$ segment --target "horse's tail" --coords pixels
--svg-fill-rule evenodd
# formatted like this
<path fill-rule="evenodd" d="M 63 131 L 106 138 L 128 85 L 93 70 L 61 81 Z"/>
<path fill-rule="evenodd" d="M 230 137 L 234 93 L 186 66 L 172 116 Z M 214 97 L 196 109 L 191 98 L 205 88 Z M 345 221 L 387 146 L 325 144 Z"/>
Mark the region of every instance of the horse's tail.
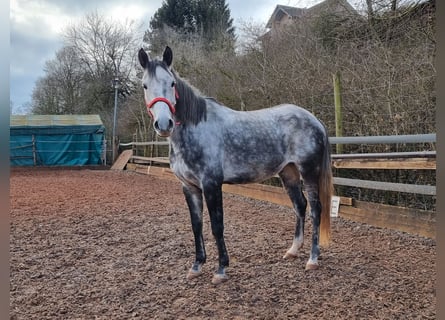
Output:
<path fill-rule="evenodd" d="M 319 184 L 319 196 L 321 204 L 321 210 L 320 233 L 320 246 L 328 246 L 330 241 L 330 224 L 331 202 L 333 191 L 333 184 L 331 164 L 330 145 L 328 139 L 327 129 L 325 137 L 325 142 L 323 156 L 320 173 Z"/>

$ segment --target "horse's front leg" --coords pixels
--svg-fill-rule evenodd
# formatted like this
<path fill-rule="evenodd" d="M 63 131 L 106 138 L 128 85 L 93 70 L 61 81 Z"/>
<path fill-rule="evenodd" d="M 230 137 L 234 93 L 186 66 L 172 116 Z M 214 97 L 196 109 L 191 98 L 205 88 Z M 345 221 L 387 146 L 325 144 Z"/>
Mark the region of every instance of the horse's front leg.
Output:
<path fill-rule="evenodd" d="M 183 185 L 183 191 L 190 213 L 192 228 L 194 236 L 195 244 L 195 261 L 192 267 L 189 271 L 187 275 L 188 280 L 198 277 L 202 274 L 202 266 L 206 261 L 206 255 L 204 242 L 202 230 L 203 224 L 203 205 L 202 192 L 199 188 L 192 186 L 187 185 Z"/>
<path fill-rule="evenodd" d="M 229 259 L 224 240 L 224 226 L 223 211 L 222 188 L 222 184 L 209 183 L 204 186 L 204 195 L 209 213 L 211 222 L 212 233 L 216 241 L 219 258 L 219 265 L 217 271 L 212 280 L 212 284 L 217 284 L 227 281 L 228 277 L 225 272 L 225 268 L 229 266 Z"/>

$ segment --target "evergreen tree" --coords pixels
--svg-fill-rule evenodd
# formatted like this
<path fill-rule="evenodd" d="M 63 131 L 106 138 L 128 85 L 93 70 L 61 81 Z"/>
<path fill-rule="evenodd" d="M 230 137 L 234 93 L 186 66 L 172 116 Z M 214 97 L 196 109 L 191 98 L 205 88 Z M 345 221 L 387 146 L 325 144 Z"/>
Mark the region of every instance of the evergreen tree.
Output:
<path fill-rule="evenodd" d="M 187 32 L 196 32 L 193 14 L 194 1 L 182 0 L 165 0 L 162 5 L 155 13 L 153 17 L 150 22 L 150 26 L 152 30 L 161 29 L 166 25 L 173 29 L 177 31 Z"/>
<path fill-rule="evenodd" d="M 189 37 L 192 35 L 202 37 L 205 42 L 207 48 L 211 50 L 222 48 L 234 50 L 235 32 L 233 25 L 233 20 L 230 15 L 230 10 L 225 0 L 165 0 L 160 8 L 155 13 L 150 22 L 150 30 L 146 32 L 145 41 L 149 43 L 152 50 L 157 51 L 161 50 L 165 45 L 166 29 L 171 28 L 177 33 Z"/>
<path fill-rule="evenodd" d="M 199 0 L 196 4 L 195 11 L 196 27 L 197 31 L 201 33 L 208 44 L 212 46 L 232 45 L 235 38 L 234 27 L 232 26 L 233 20 L 230 16 L 230 10 L 224 0 Z"/>

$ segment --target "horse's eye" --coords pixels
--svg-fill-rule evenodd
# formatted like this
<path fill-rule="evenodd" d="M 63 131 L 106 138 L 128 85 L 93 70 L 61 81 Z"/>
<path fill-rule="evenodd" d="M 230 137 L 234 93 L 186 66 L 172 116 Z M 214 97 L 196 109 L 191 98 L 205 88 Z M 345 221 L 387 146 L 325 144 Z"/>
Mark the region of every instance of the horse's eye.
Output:
<path fill-rule="evenodd" d="M 143 87 L 145 89 L 147 89 L 147 85 L 144 84 Z"/>
<path fill-rule="evenodd" d="M 171 87 L 173 87 L 177 84 L 176 83 L 174 80 L 171 85 Z"/>

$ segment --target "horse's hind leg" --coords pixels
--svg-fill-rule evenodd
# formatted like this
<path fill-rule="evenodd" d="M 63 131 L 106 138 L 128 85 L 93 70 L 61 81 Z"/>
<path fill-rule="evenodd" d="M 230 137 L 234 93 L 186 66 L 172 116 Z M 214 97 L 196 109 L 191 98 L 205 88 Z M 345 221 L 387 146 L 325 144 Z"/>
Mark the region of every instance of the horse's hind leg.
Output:
<path fill-rule="evenodd" d="M 187 279 L 192 279 L 197 277 L 202 274 L 201 270 L 202 266 L 206 261 L 206 255 L 203 236 L 202 230 L 203 224 L 203 203 L 202 192 L 199 188 L 192 186 L 187 185 L 183 185 L 183 191 L 190 213 L 192 227 L 195 240 L 195 252 L 196 256 L 195 261 L 192 267 L 189 271 L 187 275 Z"/>
<path fill-rule="evenodd" d="M 319 192 L 318 177 L 315 181 L 309 180 L 305 180 L 305 188 L 307 192 L 311 210 L 311 218 L 313 227 L 312 238 L 312 242 L 310 256 L 308 261 L 306 265 L 306 270 L 311 270 L 318 269 L 318 258 L 320 254 L 319 239 L 319 234 L 321 218 L 321 204 L 319 196 Z"/>
<path fill-rule="evenodd" d="M 283 258 L 287 259 L 296 257 L 299 250 L 303 244 L 305 217 L 306 212 L 307 202 L 302 191 L 302 187 L 300 177 L 298 170 L 294 164 L 288 164 L 279 174 L 285 188 L 293 204 L 295 210 L 296 216 L 296 225 L 294 237 L 292 246 L 286 253 Z"/>

